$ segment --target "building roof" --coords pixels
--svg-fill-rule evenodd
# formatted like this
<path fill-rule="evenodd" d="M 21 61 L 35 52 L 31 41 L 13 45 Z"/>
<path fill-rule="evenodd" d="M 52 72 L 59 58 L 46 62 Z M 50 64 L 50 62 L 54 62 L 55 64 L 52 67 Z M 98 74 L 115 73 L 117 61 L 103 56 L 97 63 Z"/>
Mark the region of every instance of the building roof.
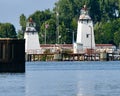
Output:
<path fill-rule="evenodd" d="M 40 47 L 73 47 L 73 44 L 40 44 Z"/>
<path fill-rule="evenodd" d="M 112 44 L 96 44 L 96 47 L 101 46 L 115 46 Z"/>
<path fill-rule="evenodd" d="M 40 44 L 40 47 L 43 48 L 58 47 L 67 48 L 73 48 L 73 44 Z M 97 44 L 94 46 L 98 47 L 102 47 L 100 48 L 105 47 L 115 47 L 115 45 L 111 44 Z"/>

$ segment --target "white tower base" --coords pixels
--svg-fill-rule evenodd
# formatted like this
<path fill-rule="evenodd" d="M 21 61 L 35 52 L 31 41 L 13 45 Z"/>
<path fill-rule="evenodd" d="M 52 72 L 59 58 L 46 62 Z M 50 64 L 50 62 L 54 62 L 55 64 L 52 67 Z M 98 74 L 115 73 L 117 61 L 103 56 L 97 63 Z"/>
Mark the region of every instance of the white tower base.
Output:
<path fill-rule="evenodd" d="M 23 34 L 26 36 L 24 36 L 25 40 L 25 52 L 28 54 L 37 54 L 41 53 L 41 51 L 39 41 L 38 34 L 36 33 L 32 34 L 34 33 L 27 33 Z"/>

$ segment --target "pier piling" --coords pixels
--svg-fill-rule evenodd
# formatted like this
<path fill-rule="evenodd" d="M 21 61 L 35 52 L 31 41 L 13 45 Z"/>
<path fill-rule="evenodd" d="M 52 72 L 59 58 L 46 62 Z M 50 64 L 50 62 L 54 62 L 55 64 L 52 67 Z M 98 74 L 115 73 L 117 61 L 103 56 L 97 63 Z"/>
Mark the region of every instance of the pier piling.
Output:
<path fill-rule="evenodd" d="M 25 72 L 25 40 L 23 39 L 15 39 L 5 38 L 1 38 L 0 41 L 0 72 Z"/>

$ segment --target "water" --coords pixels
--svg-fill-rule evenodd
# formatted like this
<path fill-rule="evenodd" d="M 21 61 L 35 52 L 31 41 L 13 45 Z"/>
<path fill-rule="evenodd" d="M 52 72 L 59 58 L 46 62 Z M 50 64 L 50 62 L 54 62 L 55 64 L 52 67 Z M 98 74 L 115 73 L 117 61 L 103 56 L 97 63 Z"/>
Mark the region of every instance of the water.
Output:
<path fill-rule="evenodd" d="M 72 61 L 74 62 L 27 62 L 26 65 L 26 73 L 22 74 L 16 74 L 4 73 L 0 74 L 0 96 L 120 96 L 120 63 L 119 61 L 99 62 L 78 62 Z"/>
<path fill-rule="evenodd" d="M 9 74 L 11 73 L 1 73 L 0 76 L 0 96 L 25 96 L 25 74 L 20 74 L 18 73 L 14 74 L 16 73 Z"/>

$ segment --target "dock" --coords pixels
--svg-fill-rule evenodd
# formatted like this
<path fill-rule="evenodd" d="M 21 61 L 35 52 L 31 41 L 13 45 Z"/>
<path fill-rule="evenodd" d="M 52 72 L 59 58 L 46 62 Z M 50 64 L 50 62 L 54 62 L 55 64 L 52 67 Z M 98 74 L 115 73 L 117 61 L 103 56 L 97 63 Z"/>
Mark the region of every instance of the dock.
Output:
<path fill-rule="evenodd" d="M 72 53 L 48 53 L 50 54 L 44 53 L 46 54 L 27 54 L 26 57 L 26 61 L 114 61 L 115 60 L 114 55 L 115 54 L 107 53 L 106 54 L 100 53 L 95 53 L 91 55 L 92 54 L 78 53 L 80 54 Z"/>

